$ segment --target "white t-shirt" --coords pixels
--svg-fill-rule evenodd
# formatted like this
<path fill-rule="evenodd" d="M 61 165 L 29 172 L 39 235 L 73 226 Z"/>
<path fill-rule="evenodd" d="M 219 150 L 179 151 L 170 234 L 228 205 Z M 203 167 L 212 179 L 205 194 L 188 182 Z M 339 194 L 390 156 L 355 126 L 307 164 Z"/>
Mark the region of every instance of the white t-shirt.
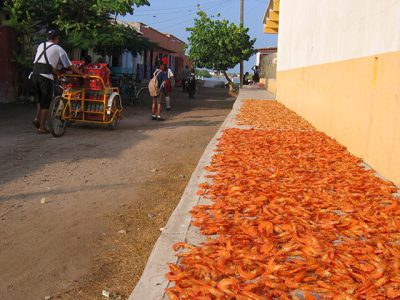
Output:
<path fill-rule="evenodd" d="M 168 70 L 168 78 L 170 78 L 174 76 L 174 75 L 171 69 L 169 67 Z"/>
<path fill-rule="evenodd" d="M 69 68 L 72 64 L 67 54 L 63 48 L 57 45 L 53 45 L 48 50 L 47 48 L 46 53 L 49 63 L 53 66 L 51 67 L 56 68 L 59 63 L 65 68 Z M 41 57 L 37 62 L 38 57 L 43 53 L 45 43 L 41 43 L 38 47 L 36 53 L 34 62 L 42 63 L 47 64 L 44 54 Z M 54 80 L 54 78 L 52 74 L 39 74 L 41 75 L 52 80 Z M 46 42 L 46 47 L 54 43 L 48 42 Z"/>

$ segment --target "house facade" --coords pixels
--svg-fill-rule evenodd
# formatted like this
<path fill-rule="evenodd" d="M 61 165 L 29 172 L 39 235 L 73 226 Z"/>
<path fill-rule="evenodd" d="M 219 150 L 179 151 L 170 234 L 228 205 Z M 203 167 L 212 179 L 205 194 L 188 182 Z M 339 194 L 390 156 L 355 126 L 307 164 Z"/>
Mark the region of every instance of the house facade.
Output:
<path fill-rule="evenodd" d="M 140 69 L 137 74 L 144 79 L 150 79 L 151 76 L 162 57 L 166 56 L 168 59 L 168 66 L 174 73 L 176 80 L 179 81 L 182 79 L 184 67 L 189 64 L 189 61 L 185 54 L 185 43 L 174 35 L 162 33 L 141 22 L 131 22 L 130 25 L 136 28 L 137 31 L 143 34 L 143 37 L 158 45 L 155 49 L 145 51 L 141 53 L 137 64 Z"/>
<path fill-rule="evenodd" d="M 154 44 L 153 49 L 138 49 L 136 52 L 126 51 L 117 56 L 107 57 L 103 58 L 110 66 L 112 75 L 117 76 L 127 75 L 131 76 L 138 82 L 146 82 L 152 77 L 157 65 L 163 57 L 167 57 L 168 62 L 168 66 L 174 73 L 176 81 L 179 82 L 183 75 L 183 70 L 185 66 L 190 64 L 188 59 L 184 53 L 185 49 L 185 43 L 175 36 L 170 34 L 165 34 L 158 31 L 145 24 L 138 22 L 129 22 L 117 21 L 121 24 L 135 28 L 139 35 L 143 38 L 148 40 Z M 84 60 L 84 52 L 90 55 L 95 62 L 99 57 L 91 48 L 87 51 L 82 51 L 78 48 L 71 52 L 71 57 L 75 60 Z"/>
<path fill-rule="evenodd" d="M 350 0 L 270 0 L 268 5 L 264 20 L 264 33 L 278 33 L 277 78 L 277 99 L 309 121 L 320 130 L 333 137 L 348 148 L 350 152 L 363 159 L 381 174 L 398 185 L 400 184 L 400 1 Z"/>
<path fill-rule="evenodd" d="M 276 79 L 277 57 L 277 47 L 269 47 L 267 48 L 263 48 L 257 49 L 256 59 L 256 63 L 259 67 L 260 73 L 260 83 L 264 84 L 268 91 L 276 95 Z"/>

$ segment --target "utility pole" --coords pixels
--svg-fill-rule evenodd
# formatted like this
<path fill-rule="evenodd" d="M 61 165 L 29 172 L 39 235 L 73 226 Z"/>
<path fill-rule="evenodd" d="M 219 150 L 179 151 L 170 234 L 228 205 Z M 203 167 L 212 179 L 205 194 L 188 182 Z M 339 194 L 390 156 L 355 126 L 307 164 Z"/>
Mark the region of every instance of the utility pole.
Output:
<path fill-rule="evenodd" d="M 243 27 L 244 23 L 244 0 L 240 0 L 240 23 Z M 240 87 L 243 87 L 243 74 L 244 69 L 243 60 L 241 60 L 240 63 Z"/>

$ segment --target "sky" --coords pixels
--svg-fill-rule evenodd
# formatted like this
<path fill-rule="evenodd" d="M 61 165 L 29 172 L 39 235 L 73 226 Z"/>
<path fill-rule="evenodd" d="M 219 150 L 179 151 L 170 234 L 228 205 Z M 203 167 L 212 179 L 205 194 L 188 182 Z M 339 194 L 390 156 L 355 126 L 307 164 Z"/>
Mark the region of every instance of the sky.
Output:
<path fill-rule="evenodd" d="M 169 33 L 174 35 L 185 42 L 191 33 L 186 31 L 186 28 L 193 26 L 197 10 L 197 4 L 199 4 L 201 9 L 205 11 L 209 16 L 214 15 L 221 14 L 220 19 L 225 19 L 237 24 L 240 22 L 240 0 L 150 0 L 151 6 L 135 7 L 134 14 L 123 18 L 126 21 L 136 21 L 144 23 L 157 30 L 164 33 Z M 249 28 L 249 34 L 251 38 L 256 38 L 255 48 L 273 47 L 277 45 L 277 35 L 263 34 L 263 24 L 262 24 L 264 13 L 268 4 L 268 0 L 244 0 L 244 26 Z M 254 54 L 248 61 L 244 63 L 244 72 L 251 72 L 251 68 L 255 63 L 256 59 Z M 239 64 L 231 71 L 239 72 Z"/>

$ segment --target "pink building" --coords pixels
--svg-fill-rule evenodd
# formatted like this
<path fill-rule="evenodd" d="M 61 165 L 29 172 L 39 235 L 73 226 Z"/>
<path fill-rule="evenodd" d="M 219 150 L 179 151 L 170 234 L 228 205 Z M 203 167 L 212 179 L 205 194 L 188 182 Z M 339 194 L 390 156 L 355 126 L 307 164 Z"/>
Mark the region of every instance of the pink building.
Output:
<path fill-rule="evenodd" d="M 143 72 L 143 79 L 149 79 L 154 71 L 157 65 L 165 55 L 168 59 L 168 65 L 174 73 L 177 82 L 179 83 L 182 78 L 183 72 L 185 65 L 191 65 L 185 54 L 185 43 L 174 35 L 170 34 L 165 34 L 158 31 L 145 24 L 138 22 L 132 22 L 128 24 L 132 26 L 146 38 L 152 42 L 156 43 L 158 47 L 152 50 L 144 50 L 138 64 L 139 68 L 143 68 L 143 70 L 137 70 L 137 73 Z"/>

